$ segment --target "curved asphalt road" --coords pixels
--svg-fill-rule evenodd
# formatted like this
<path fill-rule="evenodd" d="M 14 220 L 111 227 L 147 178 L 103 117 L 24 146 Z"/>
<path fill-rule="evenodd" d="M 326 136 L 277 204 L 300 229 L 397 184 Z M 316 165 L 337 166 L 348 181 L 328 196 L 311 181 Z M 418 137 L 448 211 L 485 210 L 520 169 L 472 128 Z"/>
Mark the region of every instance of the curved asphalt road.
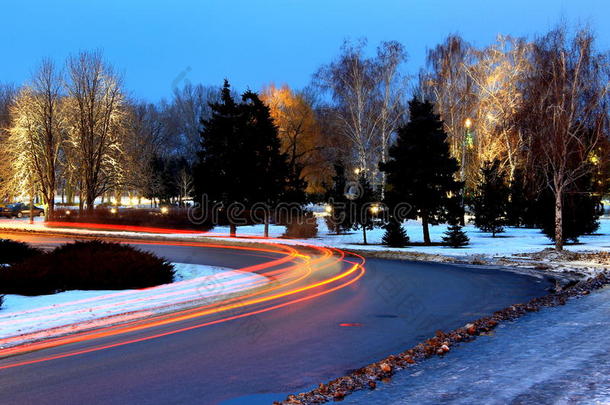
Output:
<path fill-rule="evenodd" d="M 6 404 L 258 404 L 283 399 L 287 393 L 299 392 L 389 355 L 407 349 L 440 329 L 449 330 L 509 305 L 545 294 L 546 281 L 512 273 L 465 266 L 369 259 L 364 276 L 354 284 L 326 295 L 268 312 L 153 339 L 64 358 L 0 370 L 0 402 Z M 238 268 L 268 261 L 270 256 L 224 249 L 192 247 L 140 245 L 175 262 L 207 264 Z M 0 367 L 15 363 L 103 344 L 112 344 L 117 337 L 111 337 L 38 351 L 0 360 Z M 64 240 L 48 236 L 0 235 L 6 237 L 53 245 Z M 201 323 L 200 318 L 159 327 L 153 333 Z M 131 333 L 128 337 L 134 339 L 151 334 L 150 330 Z"/>

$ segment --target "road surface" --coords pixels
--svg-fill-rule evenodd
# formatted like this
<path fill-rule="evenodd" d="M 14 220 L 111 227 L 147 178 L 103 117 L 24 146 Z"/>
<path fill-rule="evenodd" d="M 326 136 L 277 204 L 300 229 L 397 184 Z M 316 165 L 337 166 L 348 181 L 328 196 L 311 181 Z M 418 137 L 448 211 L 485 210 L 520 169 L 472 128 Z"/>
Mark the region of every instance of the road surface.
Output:
<path fill-rule="evenodd" d="M 236 268 L 252 267 L 254 271 L 279 273 L 278 284 L 289 283 L 308 271 L 307 285 L 301 280 L 286 288 L 313 286 L 309 289 L 276 300 L 256 302 L 247 307 L 230 309 L 229 313 L 212 313 L 119 333 L 102 334 L 97 338 L 62 344 L 0 359 L 0 396 L 2 404 L 108 404 L 121 403 L 154 404 L 248 404 L 267 403 L 284 398 L 286 394 L 303 391 L 323 382 L 412 346 L 440 329 L 449 330 L 511 304 L 525 301 L 545 294 L 548 283 L 544 280 L 508 272 L 463 266 L 373 259 L 367 259 L 363 275 L 354 271 L 344 278 L 320 284 L 358 267 L 358 258 L 333 251 L 334 262 L 318 256 L 330 253 L 299 248 L 290 261 L 260 270 L 255 267 L 286 257 L 285 253 L 247 251 L 226 247 L 171 245 L 132 241 L 135 246 L 155 252 L 174 262 L 205 264 Z M 64 237 L 0 234 L 36 244 L 52 245 L 64 242 Z M 312 265 L 300 261 L 305 254 L 318 263 Z M 290 264 L 290 278 L 279 270 Z"/>

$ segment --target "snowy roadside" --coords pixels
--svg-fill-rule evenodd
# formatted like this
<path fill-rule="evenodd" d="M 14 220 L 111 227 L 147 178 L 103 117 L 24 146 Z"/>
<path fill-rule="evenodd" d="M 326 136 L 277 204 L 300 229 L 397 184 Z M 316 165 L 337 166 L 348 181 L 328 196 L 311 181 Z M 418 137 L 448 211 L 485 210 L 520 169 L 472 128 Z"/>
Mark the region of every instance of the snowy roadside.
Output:
<path fill-rule="evenodd" d="M 318 218 L 318 236 L 310 239 L 281 239 L 283 244 L 305 244 L 339 248 L 372 257 L 393 259 L 513 267 L 549 274 L 561 275 L 570 278 L 592 277 L 610 268 L 610 260 L 597 257 L 599 253 L 610 252 L 610 217 L 602 217 L 600 221 L 600 228 L 596 234 L 580 237 L 580 243 L 565 246 L 566 253 L 558 256 L 552 249 L 552 243 L 539 229 L 532 229 L 507 227 L 505 232 L 494 238 L 471 225 L 464 226 L 464 230 L 470 239 L 470 244 L 463 248 L 454 248 L 442 246 L 411 246 L 403 248 L 390 248 L 381 244 L 384 229 L 378 228 L 366 232 L 369 244 L 363 246 L 361 231 L 355 231 L 340 235 L 330 233 L 323 218 Z M 29 224 L 27 219 L 0 220 L 0 229 L 58 233 L 88 236 L 115 236 L 131 238 L 177 239 L 201 241 L 210 237 L 235 244 L 262 243 L 269 241 L 261 237 L 264 225 L 239 226 L 237 239 L 228 237 L 229 228 L 222 226 L 215 227 L 211 232 L 162 233 L 64 228 L 45 228 L 43 218 L 35 218 L 34 224 Z M 411 219 L 404 226 L 412 242 L 421 242 L 423 238 L 421 223 Z M 430 227 L 431 240 L 439 243 L 448 227 L 443 224 Z M 280 238 L 286 230 L 284 226 L 270 225 L 270 238 Z"/>
<path fill-rule="evenodd" d="M 582 236 L 579 244 L 567 244 L 563 253 L 556 253 L 550 240 L 538 229 L 506 227 L 505 232 L 495 237 L 481 231 L 472 225 L 465 225 L 464 230 L 470 239 L 470 244 L 462 249 L 443 246 L 411 246 L 403 248 L 391 248 L 380 244 L 385 229 L 377 228 L 367 232 L 368 245 L 362 244 L 362 232 L 356 231 L 341 235 L 331 234 L 322 218 L 318 219 L 318 237 L 309 239 L 287 239 L 285 243 L 302 243 L 333 247 L 361 254 L 365 256 L 389 259 L 423 261 L 517 268 L 532 272 L 564 277 L 570 279 L 591 278 L 610 269 L 610 217 L 602 217 L 600 221 L 600 227 L 597 233 L 593 235 Z M 424 240 L 420 221 L 410 220 L 404 226 L 411 241 L 416 243 Z M 262 233 L 262 226 L 238 227 L 238 235 L 249 236 L 251 242 L 263 240 L 254 238 Z M 430 227 L 431 239 L 435 242 L 441 242 L 448 225 L 442 224 Z M 228 232 L 228 228 L 216 227 L 213 231 L 221 234 Z M 281 236 L 281 231 L 271 228 L 271 237 Z"/>
<path fill-rule="evenodd" d="M 4 304 L 0 310 L 0 348 L 102 326 L 106 326 L 130 320 L 139 319 L 194 305 L 207 305 L 265 285 L 269 282 L 266 277 L 257 274 L 218 267 L 192 264 L 175 263 L 176 274 L 174 283 L 143 289 L 115 291 L 70 291 L 49 295 L 29 297 L 17 295 L 6 295 Z"/>

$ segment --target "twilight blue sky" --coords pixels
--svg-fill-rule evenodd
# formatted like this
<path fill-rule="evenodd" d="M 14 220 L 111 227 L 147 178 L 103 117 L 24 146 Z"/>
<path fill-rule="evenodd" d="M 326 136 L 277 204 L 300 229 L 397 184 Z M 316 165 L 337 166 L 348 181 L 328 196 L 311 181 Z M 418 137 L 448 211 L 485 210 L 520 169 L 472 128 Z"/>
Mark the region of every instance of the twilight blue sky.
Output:
<path fill-rule="evenodd" d="M 225 76 L 240 90 L 247 88 L 258 89 L 269 82 L 286 83 L 296 88 L 305 86 L 318 66 L 333 59 L 344 38 L 368 37 L 372 51 L 378 41 L 394 39 L 402 42 L 408 50 L 409 60 L 404 69 L 408 73 L 415 73 L 424 62 L 426 49 L 433 47 L 449 33 L 457 32 L 476 45 L 487 45 L 499 32 L 524 37 L 542 33 L 561 21 L 588 24 L 598 32 L 598 48 L 610 49 L 610 0 L 604 0 L 370 0 L 202 0 L 198 1 L 120 0 L 36 0 L 27 2 L 5 0 L 1 7 L 3 16 L 0 28 L 0 82 L 22 83 L 43 56 L 49 56 L 61 63 L 67 55 L 85 49 L 102 49 L 107 60 L 123 73 L 127 90 L 134 97 L 155 101 L 171 95 L 172 84 L 183 78 L 194 83 L 219 84 Z"/>

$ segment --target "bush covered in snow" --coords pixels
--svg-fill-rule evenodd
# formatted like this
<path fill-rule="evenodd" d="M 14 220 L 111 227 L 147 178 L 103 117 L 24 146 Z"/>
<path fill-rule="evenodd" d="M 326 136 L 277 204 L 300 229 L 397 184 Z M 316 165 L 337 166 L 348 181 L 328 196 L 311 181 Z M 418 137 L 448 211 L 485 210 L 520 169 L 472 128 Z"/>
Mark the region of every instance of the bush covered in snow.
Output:
<path fill-rule="evenodd" d="M 42 253 L 40 250 L 32 247 L 26 243 L 16 241 L 8 239 L 0 239 L 0 264 L 14 264 Z"/>
<path fill-rule="evenodd" d="M 63 245 L 50 252 L 35 256 L 21 263 L 16 264 L 0 272 L 0 293 L 8 294 L 35 295 L 47 294 L 70 290 L 110 290 L 143 288 L 172 282 L 174 273 L 173 265 L 151 253 L 141 251 L 128 245 L 98 241 L 86 241 Z"/>

